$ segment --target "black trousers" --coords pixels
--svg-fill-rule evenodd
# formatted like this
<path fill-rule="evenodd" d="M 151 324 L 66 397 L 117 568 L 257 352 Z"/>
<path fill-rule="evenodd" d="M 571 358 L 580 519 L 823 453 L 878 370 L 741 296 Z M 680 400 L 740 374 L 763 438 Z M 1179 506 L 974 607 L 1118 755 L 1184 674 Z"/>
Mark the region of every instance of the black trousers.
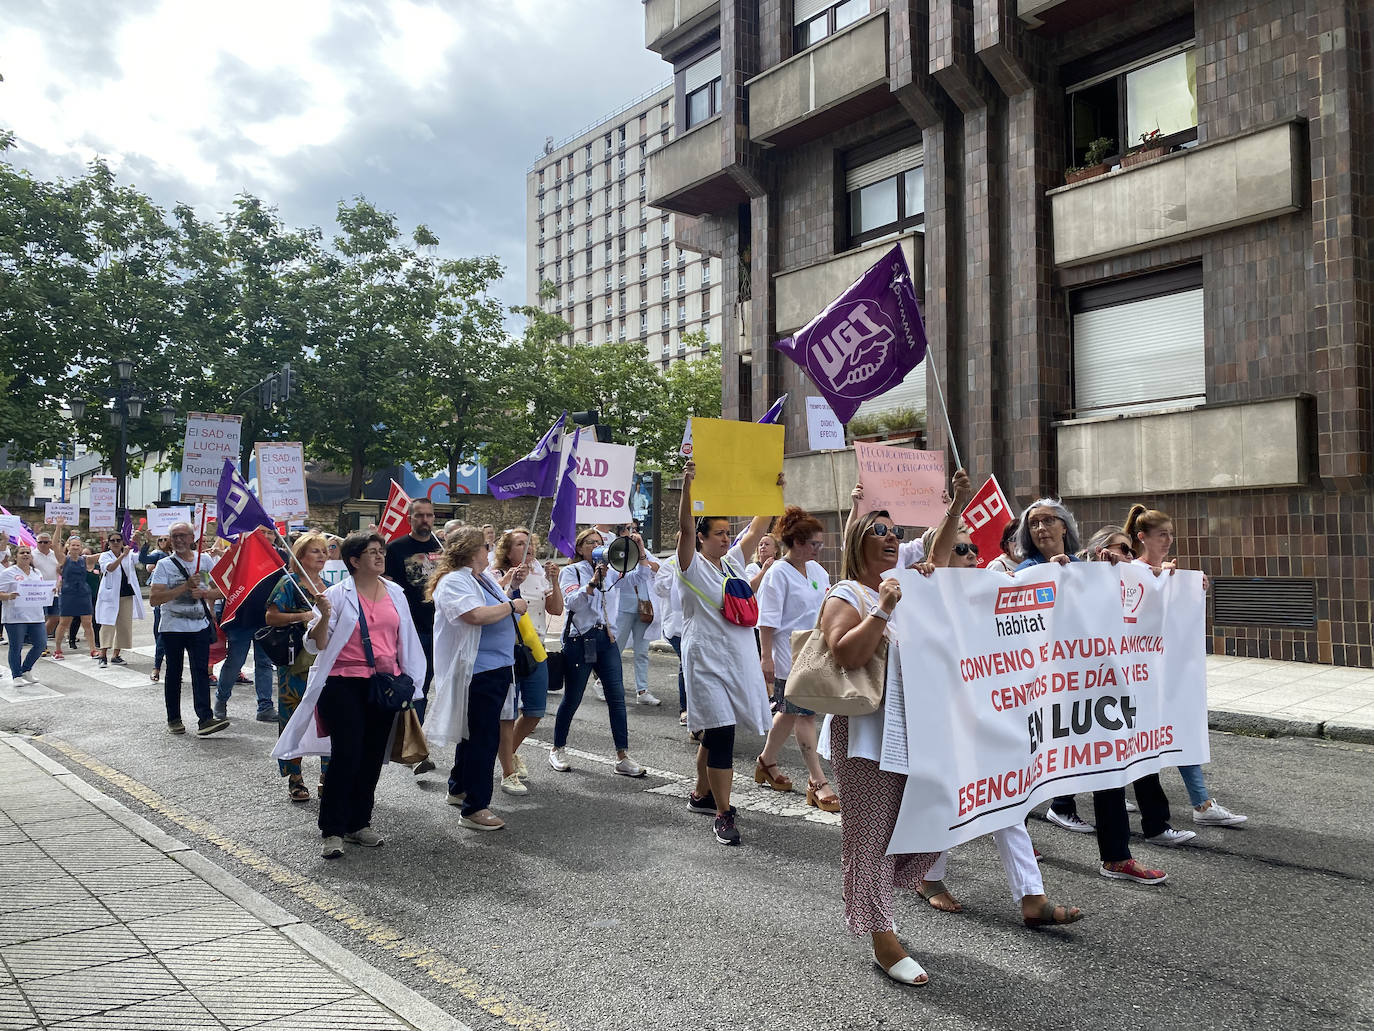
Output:
<path fill-rule="evenodd" d="M 193 704 L 198 720 L 209 720 L 212 716 L 209 679 L 209 641 L 200 631 L 186 632 L 165 631 L 161 634 L 166 666 L 164 681 L 164 698 L 168 722 L 181 719 L 181 703 L 184 664 L 189 660 Z"/>
<path fill-rule="evenodd" d="M 331 741 L 327 787 L 321 796 L 318 823 L 322 837 L 341 836 L 370 826 L 377 784 L 386 758 L 387 745 L 396 716 L 370 703 L 368 678 L 328 676 L 316 708 Z"/>
<path fill-rule="evenodd" d="M 493 772 L 500 744 L 500 717 L 502 708 L 513 680 L 513 667 L 502 667 L 474 674 L 470 682 L 468 698 L 469 737 L 458 744 L 449 780 L 449 791 L 454 794 L 466 793 L 461 813 L 468 816 L 490 807 L 493 791 Z"/>
<path fill-rule="evenodd" d="M 1100 856 L 1103 862 L 1119 862 L 1130 858 L 1129 840 L 1130 832 L 1128 815 L 1125 806 L 1125 788 L 1114 788 L 1093 792 L 1094 814 Z M 1148 838 L 1163 832 L 1169 825 L 1170 816 L 1168 802 L 1157 774 L 1150 774 L 1135 781 L 1133 785 L 1142 820 L 1142 833 Z"/>

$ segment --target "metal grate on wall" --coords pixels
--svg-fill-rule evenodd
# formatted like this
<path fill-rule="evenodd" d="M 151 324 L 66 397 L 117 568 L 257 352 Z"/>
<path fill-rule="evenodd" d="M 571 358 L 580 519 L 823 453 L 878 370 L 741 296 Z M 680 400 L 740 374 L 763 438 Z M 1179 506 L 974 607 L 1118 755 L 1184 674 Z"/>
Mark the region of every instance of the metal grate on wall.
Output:
<path fill-rule="evenodd" d="M 1211 581 L 1214 625 L 1256 626 L 1314 628 L 1317 621 L 1316 582 L 1308 579 L 1259 577 L 1255 578 L 1216 578 Z"/>

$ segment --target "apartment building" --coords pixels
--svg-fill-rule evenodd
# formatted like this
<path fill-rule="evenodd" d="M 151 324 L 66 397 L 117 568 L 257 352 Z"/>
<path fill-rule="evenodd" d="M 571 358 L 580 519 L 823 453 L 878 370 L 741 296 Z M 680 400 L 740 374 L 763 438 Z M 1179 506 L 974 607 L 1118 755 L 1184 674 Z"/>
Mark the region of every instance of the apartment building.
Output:
<path fill-rule="evenodd" d="M 755 419 L 772 396 L 807 386 L 769 344 L 802 325 L 896 240 L 908 251 L 931 343 L 928 364 L 941 373 L 958 448 L 976 481 L 993 472 L 1019 506 L 1044 493 L 1061 493 L 1086 531 L 1121 520 L 1139 499 L 1173 515 L 1181 560 L 1210 573 L 1209 646 L 1215 652 L 1371 666 L 1370 546 L 1374 534 L 1371 321 L 1374 317 L 1374 8 L 1365 0 L 715 0 L 645 0 L 646 45 L 673 65 L 677 136 L 649 156 L 649 203 L 698 220 L 692 232 L 723 257 L 725 310 L 742 303 L 742 335 L 725 334 L 725 414 Z M 806 450 L 801 405 L 786 413 L 788 452 Z M 705 89 L 690 73 L 706 61 L 720 73 Z M 932 447 L 947 443 L 940 420 L 929 420 Z"/>
<path fill-rule="evenodd" d="M 709 342 L 721 343 L 723 328 L 720 254 L 685 245 L 676 238 L 683 222 L 693 221 L 647 204 L 647 159 L 675 136 L 672 87 L 662 87 L 642 97 L 555 146 L 551 141 L 527 174 L 527 303 L 563 317 L 572 327 L 570 342 L 644 341 L 651 359 L 665 364 L 700 353 L 685 341 L 687 334 L 704 331 Z M 552 284 L 554 297 L 540 298 L 540 284 Z"/>

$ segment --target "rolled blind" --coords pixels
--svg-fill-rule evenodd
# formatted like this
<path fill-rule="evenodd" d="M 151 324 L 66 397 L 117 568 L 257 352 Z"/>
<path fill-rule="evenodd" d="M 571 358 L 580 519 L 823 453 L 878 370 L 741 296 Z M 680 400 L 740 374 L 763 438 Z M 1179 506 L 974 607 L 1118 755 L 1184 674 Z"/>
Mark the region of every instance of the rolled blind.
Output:
<path fill-rule="evenodd" d="M 794 25 L 801 25 L 827 10 L 835 0 L 794 0 Z"/>
<path fill-rule="evenodd" d="M 883 180 L 895 175 L 899 172 L 920 166 L 923 162 L 923 146 L 916 144 L 846 170 L 846 191 L 850 192 Z"/>
<path fill-rule="evenodd" d="M 1203 292 L 1199 288 L 1083 312 L 1074 316 L 1074 354 L 1075 406 L 1084 418 L 1138 410 L 1155 401 L 1178 404 L 1190 399 L 1205 400 L 1205 366 Z"/>
<path fill-rule="evenodd" d="M 902 408 L 909 408 L 921 411 L 926 411 L 926 366 L 923 362 L 905 376 L 902 382 L 882 395 L 862 404 L 858 410 L 858 416 L 866 416 L 878 414 Z"/>
<path fill-rule="evenodd" d="M 684 94 L 690 94 L 721 76 L 721 52 L 717 50 L 686 68 L 684 74 Z"/>

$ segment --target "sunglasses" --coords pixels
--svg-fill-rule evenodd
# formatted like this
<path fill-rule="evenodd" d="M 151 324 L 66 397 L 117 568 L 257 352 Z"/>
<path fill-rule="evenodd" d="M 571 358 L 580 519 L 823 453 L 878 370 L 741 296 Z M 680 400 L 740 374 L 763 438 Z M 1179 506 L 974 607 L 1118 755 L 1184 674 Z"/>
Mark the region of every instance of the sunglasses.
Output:
<path fill-rule="evenodd" d="M 871 532 L 878 537 L 882 537 L 886 536 L 890 533 L 898 540 L 903 540 L 905 537 L 905 531 L 903 527 L 897 526 L 890 527 L 884 524 L 876 523 L 870 527 Z"/>
<path fill-rule="evenodd" d="M 976 544 L 968 543 L 956 543 L 953 548 L 954 554 L 964 557 L 971 553 L 975 556 L 979 556 L 979 549 Z"/>

